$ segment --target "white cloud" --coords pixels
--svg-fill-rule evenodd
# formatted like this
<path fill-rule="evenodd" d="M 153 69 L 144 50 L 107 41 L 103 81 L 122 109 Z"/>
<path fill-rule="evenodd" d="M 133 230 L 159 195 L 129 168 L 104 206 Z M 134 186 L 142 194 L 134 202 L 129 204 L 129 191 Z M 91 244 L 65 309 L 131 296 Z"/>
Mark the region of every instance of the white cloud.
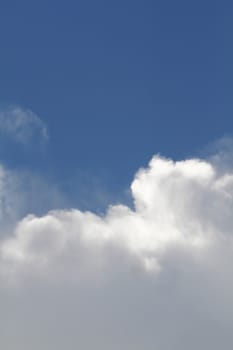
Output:
<path fill-rule="evenodd" d="M 10 235 L 0 241 L 0 321 L 1 325 L 0 336 L 4 349 L 41 349 L 60 350 L 71 348 L 113 350 L 117 349 L 182 350 L 232 348 L 233 296 L 233 284 L 231 267 L 233 262 L 233 173 L 221 171 L 209 162 L 196 159 L 176 162 L 156 156 L 152 159 L 148 168 L 139 170 L 131 186 L 135 209 L 122 205 L 110 206 L 104 216 L 76 209 L 68 210 L 54 210 L 43 216 L 28 215 L 18 222 Z"/>
<path fill-rule="evenodd" d="M 48 131 L 46 126 L 42 120 L 38 116 L 28 109 L 23 109 L 19 107 L 12 107 L 0 112 L 0 132 L 3 137 L 9 137 L 17 142 L 25 145 L 32 142 L 45 142 L 48 138 Z"/>

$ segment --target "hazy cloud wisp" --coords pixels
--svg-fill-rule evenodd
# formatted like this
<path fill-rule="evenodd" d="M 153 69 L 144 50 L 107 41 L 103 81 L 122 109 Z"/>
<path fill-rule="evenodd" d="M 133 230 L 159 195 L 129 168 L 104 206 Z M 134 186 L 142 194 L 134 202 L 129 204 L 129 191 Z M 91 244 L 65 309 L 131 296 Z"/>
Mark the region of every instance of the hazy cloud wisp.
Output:
<path fill-rule="evenodd" d="M 45 124 L 38 116 L 28 109 L 23 109 L 19 107 L 11 107 L 0 112 L 0 132 L 3 137 L 7 137 L 21 144 L 26 145 L 32 142 L 44 142 L 48 140 L 48 132 L 47 128 Z"/>

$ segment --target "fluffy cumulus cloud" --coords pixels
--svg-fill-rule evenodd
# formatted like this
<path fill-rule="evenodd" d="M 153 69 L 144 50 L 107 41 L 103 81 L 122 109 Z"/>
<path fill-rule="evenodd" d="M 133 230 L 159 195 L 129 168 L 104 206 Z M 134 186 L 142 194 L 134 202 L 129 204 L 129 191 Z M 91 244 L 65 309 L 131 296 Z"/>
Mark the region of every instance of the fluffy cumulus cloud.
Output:
<path fill-rule="evenodd" d="M 0 132 L 2 137 L 6 137 L 11 139 L 21 144 L 26 145 L 31 142 L 45 142 L 48 138 L 48 133 L 47 128 L 43 121 L 35 114 L 31 110 L 27 109 L 23 109 L 19 107 L 12 107 L 0 111 Z"/>
<path fill-rule="evenodd" d="M 108 350 L 122 349 L 129 350 L 185 350 L 204 349 L 209 350 L 232 349 L 233 341 L 232 331 L 233 317 L 233 280 L 232 275 L 233 253 L 233 173 L 221 169 L 207 161 L 195 159 L 175 162 L 155 155 L 146 169 L 140 169 L 132 182 L 131 189 L 134 203 L 133 208 L 120 204 L 109 207 L 104 215 L 100 215 L 75 209 L 50 211 L 45 216 L 28 215 L 12 224 L 7 233 L 0 236 L 0 336 L 2 347 L 7 350 L 27 350 L 31 349 L 58 350 L 77 348 L 87 350 L 95 349 Z M 0 175 L 0 189 L 5 176 L 2 168 Z M 5 195 L 14 198 L 8 189 Z"/>

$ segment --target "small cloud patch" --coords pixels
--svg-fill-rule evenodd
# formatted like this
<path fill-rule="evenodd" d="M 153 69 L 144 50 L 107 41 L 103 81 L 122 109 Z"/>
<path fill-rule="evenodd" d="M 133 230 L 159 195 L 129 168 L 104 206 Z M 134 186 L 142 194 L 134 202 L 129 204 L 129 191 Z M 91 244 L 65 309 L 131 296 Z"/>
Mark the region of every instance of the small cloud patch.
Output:
<path fill-rule="evenodd" d="M 49 137 L 47 128 L 44 122 L 34 113 L 28 109 L 24 109 L 20 107 L 11 107 L 6 110 L 0 112 L 0 133 L 1 137 L 5 139 L 9 139 L 18 143 L 25 146 L 33 142 L 43 143 L 47 141 Z"/>

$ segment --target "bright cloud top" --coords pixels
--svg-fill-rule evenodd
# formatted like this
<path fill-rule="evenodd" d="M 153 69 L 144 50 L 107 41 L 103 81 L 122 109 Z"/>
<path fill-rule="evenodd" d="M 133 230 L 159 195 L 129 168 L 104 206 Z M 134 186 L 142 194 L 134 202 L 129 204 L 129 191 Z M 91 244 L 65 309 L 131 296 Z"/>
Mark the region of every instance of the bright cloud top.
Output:
<path fill-rule="evenodd" d="M 99 216 L 90 212 L 82 212 L 76 209 L 59 211 L 52 211 L 40 218 L 30 214 L 17 224 L 12 237 L 2 243 L 1 250 L 2 263 L 9 261 L 15 262 L 17 268 L 27 263 L 35 263 L 44 267 L 44 263 L 53 262 L 65 255 L 69 255 L 69 249 L 76 247 L 78 253 L 80 246 L 96 248 L 105 250 L 108 245 L 114 245 L 127 251 L 140 261 L 146 269 L 157 269 L 159 265 L 159 258 L 172 246 L 181 246 L 199 251 L 207 249 L 216 239 L 230 237 L 233 224 L 231 214 L 233 207 L 233 174 L 226 174 L 219 176 L 216 170 L 209 163 L 194 159 L 175 163 L 169 160 L 158 157 L 153 157 L 148 169 L 141 169 L 137 174 L 131 186 L 135 209 L 131 209 L 124 205 L 118 205 L 110 206 L 105 215 Z"/>
<path fill-rule="evenodd" d="M 23 306 L 12 312 L 17 319 L 25 312 L 24 322 L 27 326 L 27 342 L 17 347 L 8 334 L 13 330 L 7 326 L 3 336 L 5 347 L 11 349 L 64 349 L 70 346 L 86 349 L 134 349 L 178 350 L 204 348 L 210 350 L 222 348 L 230 349 L 232 345 L 231 327 L 233 320 L 232 305 L 233 285 L 231 270 L 233 259 L 232 233 L 233 229 L 233 173 L 224 173 L 206 161 L 195 159 L 175 162 L 156 156 L 151 161 L 148 168 L 139 170 L 131 186 L 134 209 L 121 204 L 109 207 L 105 215 L 100 215 L 75 209 L 69 210 L 51 211 L 45 216 L 28 215 L 15 225 L 11 235 L 0 242 L 0 280 L 4 290 L 20 290 L 19 297 Z M 23 326 L 12 326 L 16 339 L 21 339 L 25 331 Z M 61 319 L 53 319 L 57 309 L 61 312 Z M 44 323 L 38 331 L 37 316 Z M 5 295 L 2 302 L 11 302 Z M 43 299 L 38 294 L 38 288 L 42 291 Z M 41 314 L 40 307 L 44 308 L 45 315 Z M 41 346 L 36 342 L 37 337 Z"/>
<path fill-rule="evenodd" d="M 23 109 L 19 107 L 12 107 L 0 112 L 0 132 L 2 136 L 11 138 L 13 140 L 24 145 L 36 140 L 42 142 L 46 141 L 48 138 L 48 133 L 46 125 L 44 123 L 38 116 L 28 109 Z"/>

